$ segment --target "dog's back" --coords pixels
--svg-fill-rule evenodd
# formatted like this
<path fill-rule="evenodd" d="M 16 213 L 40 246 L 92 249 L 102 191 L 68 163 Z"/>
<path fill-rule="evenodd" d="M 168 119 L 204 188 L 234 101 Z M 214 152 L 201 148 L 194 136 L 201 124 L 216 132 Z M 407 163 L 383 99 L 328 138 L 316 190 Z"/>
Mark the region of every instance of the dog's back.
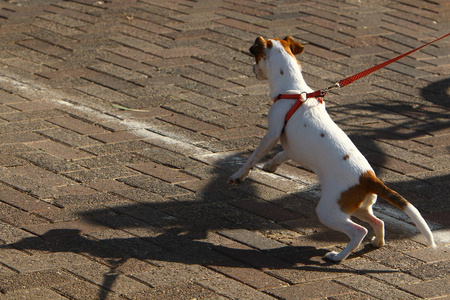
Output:
<path fill-rule="evenodd" d="M 306 103 L 300 107 L 285 126 L 284 135 L 281 139 L 283 149 L 288 153 L 290 158 L 300 164 L 309 168 L 319 176 L 321 183 L 330 180 L 339 181 L 342 179 L 344 185 L 348 186 L 357 183 L 361 174 L 372 169 L 368 162 L 345 133 L 339 128 L 329 116 L 325 109 L 325 105 L 314 99 L 309 99 Z"/>

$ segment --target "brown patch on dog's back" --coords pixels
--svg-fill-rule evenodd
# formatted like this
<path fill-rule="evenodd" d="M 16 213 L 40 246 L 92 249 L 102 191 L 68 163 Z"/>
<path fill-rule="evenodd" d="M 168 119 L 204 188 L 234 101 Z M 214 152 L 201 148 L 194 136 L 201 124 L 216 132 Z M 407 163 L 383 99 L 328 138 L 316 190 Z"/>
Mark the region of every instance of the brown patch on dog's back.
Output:
<path fill-rule="evenodd" d="M 284 73 L 283 69 L 280 69 L 280 74 L 283 75 L 284 75 Z"/>
<path fill-rule="evenodd" d="M 359 208 L 360 208 L 366 198 L 370 194 L 375 194 L 383 198 L 395 206 L 403 210 L 409 203 L 409 202 L 396 192 L 389 188 L 380 180 L 376 176 L 373 171 L 368 171 L 360 175 L 359 183 L 348 189 L 342 193 L 340 198 L 338 201 L 341 211 L 350 214 Z"/>
<path fill-rule="evenodd" d="M 344 155 L 343 160 L 348 160 L 350 156 L 351 155 L 348 154 Z"/>

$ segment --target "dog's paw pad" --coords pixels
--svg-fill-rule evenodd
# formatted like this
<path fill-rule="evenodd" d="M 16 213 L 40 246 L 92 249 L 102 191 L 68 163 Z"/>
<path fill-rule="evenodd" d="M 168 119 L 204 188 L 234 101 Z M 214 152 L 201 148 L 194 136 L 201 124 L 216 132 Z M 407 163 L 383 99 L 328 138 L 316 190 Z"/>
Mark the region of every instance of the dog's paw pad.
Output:
<path fill-rule="evenodd" d="M 385 243 L 384 240 L 379 240 L 375 238 L 377 237 L 373 237 L 371 241 L 371 245 L 377 248 L 379 248 L 383 246 L 384 246 Z"/>
<path fill-rule="evenodd" d="M 339 253 L 337 252 L 331 251 L 333 252 L 330 252 L 325 255 L 325 259 L 336 262 L 340 262 L 341 260 L 338 256 Z"/>

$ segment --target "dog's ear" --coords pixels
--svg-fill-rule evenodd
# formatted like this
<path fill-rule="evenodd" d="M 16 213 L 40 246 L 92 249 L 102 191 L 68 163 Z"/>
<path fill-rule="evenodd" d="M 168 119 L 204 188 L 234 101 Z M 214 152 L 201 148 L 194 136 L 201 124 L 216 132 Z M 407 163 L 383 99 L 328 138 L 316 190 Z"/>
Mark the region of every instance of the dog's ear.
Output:
<path fill-rule="evenodd" d="M 253 46 L 249 48 L 250 53 L 256 57 L 261 55 L 262 52 L 266 46 L 266 42 L 263 37 L 259 36 L 255 41 Z"/>
<path fill-rule="evenodd" d="M 290 36 L 286 36 L 284 40 L 287 42 L 288 42 L 291 52 L 295 55 L 302 53 L 304 50 L 304 46 L 296 41 Z"/>

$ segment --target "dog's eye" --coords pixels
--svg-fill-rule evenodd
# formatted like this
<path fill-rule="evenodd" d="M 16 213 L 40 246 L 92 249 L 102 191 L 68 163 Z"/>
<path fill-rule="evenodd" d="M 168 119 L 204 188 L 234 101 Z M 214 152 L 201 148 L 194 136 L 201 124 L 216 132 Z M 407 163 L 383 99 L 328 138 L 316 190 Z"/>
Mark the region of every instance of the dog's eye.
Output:
<path fill-rule="evenodd" d="M 255 45 L 253 45 L 253 46 L 249 48 L 250 53 L 255 56 L 257 56 L 257 48 L 256 50 L 257 46 Z"/>

